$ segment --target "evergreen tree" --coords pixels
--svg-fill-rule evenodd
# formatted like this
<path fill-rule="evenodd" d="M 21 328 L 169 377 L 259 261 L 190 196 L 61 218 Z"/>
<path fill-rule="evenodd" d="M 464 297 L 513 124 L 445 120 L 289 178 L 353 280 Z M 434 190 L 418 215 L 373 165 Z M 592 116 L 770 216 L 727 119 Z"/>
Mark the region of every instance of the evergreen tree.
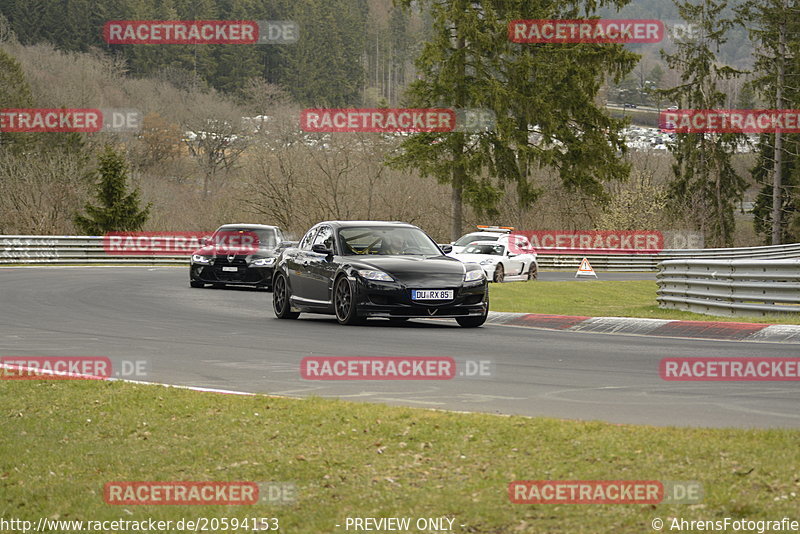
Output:
<path fill-rule="evenodd" d="M 300 38 L 295 44 L 281 45 L 281 51 L 285 64 L 281 85 L 302 105 L 328 107 L 345 107 L 360 104 L 364 75 L 362 56 L 364 51 L 368 9 L 365 0 L 334 0 L 323 2 L 316 0 L 298 0 L 292 10 L 291 19 L 299 24 Z"/>
<path fill-rule="evenodd" d="M 748 0 L 737 10 L 744 25 L 750 29 L 750 37 L 756 46 L 756 56 L 752 86 L 770 108 L 791 109 L 800 109 L 800 3 L 796 0 Z M 756 198 L 754 210 L 754 224 L 757 232 L 765 236 L 765 243 L 777 244 L 800 241 L 800 135 L 775 132 L 760 135 L 757 152 L 758 158 L 751 174 L 761 188 Z"/>
<path fill-rule="evenodd" d="M 248 80 L 259 75 L 261 71 L 260 66 L 259 48 L 263 45 L 246 45 L 230 44 L 228 45 L 218 45 L 213 55 L 215 66 L 215 71 L 213 75 L 214 85 L 217 89 L 230 93 L 240 93 Z M 253 14 L 255 10 L 255 3 L 251 0 L 229 0 L 224 7 L 225 18 L 229 20 L 253 20 Z"/>
<path fill-rule="evenodd" d="M 579 191 L 601 202 L 608 198 L 602 182 L 627 178 L 629 168 L 617 155 L 625 149 L 620 132 L 624 122 L 610 118 L 605 110 L 597 107 L 595 100 L 607 72 L 618 81 L 633 68 L 637 56 L 624 50 L 621 45 L 598 44 L 517 44 L 508 40 L 507 24 L 510 19 L 573 19 L 592 15 L 599 6 L 623 6 L 628 0 L 575 1 L 486 0 L 480 3 L 465 0 L 427 1 L 433 21 L 434 35 L 425 45 L 416 63 L 420 79 L 412 83 L 407 94 L 408 104 L 415 107 L 483 108 L 494 112 L 497 122 L 495 131 L 473 134 L 459 132 L 414 134 L 402 143 L 402 153 L 389 161 L 390 166 L 418 169 L 422 174 L 452 185 L 452 238 L 462 235 L 462 214 L 464 200 L 479 213 L 494 214 L 507 184 L 513 184 L 520 207 L 529 207 L 538 197 L 541 188 L 530 180 L 536 167 L 556 170 L 565 188 Z M 413 4 L 412 0 L 404 0 L 405 5 Z"/>
<path fill-rule="evenodd" d="M 108 232 L 119 231 L 135 231 L 140 230 L 148 218 L 152 206 L 149 202 L 144 208 L 140 210 L 140 191 L 138 187 L 129 193 L 127 184 L 128 176 L 128 166 L 124 156 L 114 151 L 113 147 L 106 145 L 104 152 L 100 155 L 98 171 L 99 181 L 96 185 L 95 197 L 99 203 L 99 207 L 88 203 L 85 206 L 86 215 L 76 214 L 73 220 L 80 230 L 89 235 L 102 235 Z"/>
<path fill-rule="evenodd" d="M 738 143 L 742 141 L 744 135 L 736 133 L 678 133 L 670 149 L 676 160 L 673 169 L 674 177 L 670 184 L 670 207 L 677 214 L 687 219 L 704 234 L 707 244 L 718 247 L 732 246 L 735 227 L 734 212 L 736 203 L 740 200 L 747 186 L 746 181 L 736 173 L 731 163 L 731 158 Z M 673 54 L 662 54 L 668 65 L 681 73 L 681 84 L 663 93 L 682 108 L 704 110 L 724 107 L 727 95 L 718 88 L 719 80 L 735 78 L 740 72 L 718 63 L 714 54 L 726 40 L 725 33 L 735 23 L 721 15 L 727 6 L 727 0 L 703 0 L 699 3 L 692 0 L 675 0 L 681 17 L 698 29 L 698 36 L 676 42 L 677 51 Z"/>
<path fill-rule="evenodd" d="M 0 109 L 13 108 L 28 108 L 33 107 L 33 99 L 30 88 L 26 81 L 21 67 L 15 58 L 0 48 Z M 33 142 L 33 134 L 6 132 L 0 131 L 0 151 L 7 150 L 13 152 L 19 152 L 30 148 Z"/>

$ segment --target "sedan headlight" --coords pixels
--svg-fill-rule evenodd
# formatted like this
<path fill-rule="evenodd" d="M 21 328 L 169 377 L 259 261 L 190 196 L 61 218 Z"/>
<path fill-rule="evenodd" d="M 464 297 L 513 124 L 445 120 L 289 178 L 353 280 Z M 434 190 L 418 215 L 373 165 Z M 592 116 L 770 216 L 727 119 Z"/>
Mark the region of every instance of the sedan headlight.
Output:
<path fill-rule="evenodd" d="M 269 258 L 260 258 L 253 261 L 252 264 L 253 266 L 257 266 L 261 267 L 266 266 L 271 266 L 275 263 L 275 259 L 276 258 L 273 257 Z"/>
<path fill-rule="evenodd" d="M 481 280 L 485 277 L 484 272 L 481 268 L 477 270 L 473 270 L 465 272 L 465 282 L 477 281 Z"/>
<path fill-rule="evenodd" d="M 393 281 L 393 278 L 385 272 L 378 270 L 357 270 L 358 274 L 363 278 L 368 280 L 379 281 L 385 281 L 389 282 Z"/>
<path fill-rule="evenodd" d="M 194 254 L 191 259 L 192 263 L 208 264 L 211 263 L 212 258 L 210 257 Z"/>
<path fill-rule="evenodd" d="M 496 263 L 496 260 L 494 259 L 486 259 L 481 261 L 480 260 L 480 265 L 492 265 Z"/>

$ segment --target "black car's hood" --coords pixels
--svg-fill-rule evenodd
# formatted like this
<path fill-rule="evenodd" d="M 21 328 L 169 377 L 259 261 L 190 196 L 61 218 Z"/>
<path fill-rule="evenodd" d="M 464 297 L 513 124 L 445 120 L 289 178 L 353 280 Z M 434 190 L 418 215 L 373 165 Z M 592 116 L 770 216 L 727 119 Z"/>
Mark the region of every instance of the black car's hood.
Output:
<path fill-rule="evenodd" d="M 390 275 L 403 284 L 420 288 L 439 288 L 459 286 L 463 284 L 465 269 L 463 263 L 456 259 L 446 256 L 385 256 L 376 255 L 359 258 L 353 265 L 359 268 L 372 268 L 383 271 Z"/>
<path fill-rule="evenodd" d="M 232 250 L 231 247 L 209 245 L 196 250 L 192 253 L 194 254 L 206 256 L 225 256 L 229 255 L 242 256 L 272 257 L 276 256 L 274 249 L 265 249 L 261 248 L 257 249 L 245 249 L 241 251 Z"/>

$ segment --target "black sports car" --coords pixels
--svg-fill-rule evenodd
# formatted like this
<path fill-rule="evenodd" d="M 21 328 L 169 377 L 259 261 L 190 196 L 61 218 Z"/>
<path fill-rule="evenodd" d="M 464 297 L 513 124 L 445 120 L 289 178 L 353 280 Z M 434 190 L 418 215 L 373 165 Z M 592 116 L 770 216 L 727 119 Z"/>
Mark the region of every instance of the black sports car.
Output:
<path fill-rule="evenodd" d="M 258 288 L 271 288 L 274 266 L 277 257 L 287 244 L 280 229 L 274 226 L 251 224 L 230 224 L 219 227 L 206 241 L 203 247 L 193 252 L 190 267 L 190 286 L 198 288 L 211 283 L 216 287 L 223 287 L 227 285 L 237 285 L 254 286 Z M 237 236 L 253 238 L 236 240 Z"/>
<path fill-rule="evenodd" d="M 273 305 L 276 316 L 283 319 L 296 319 L 300 312 L 335 314 L 340 324 L 356 324 L 369 317 L 382 317 L 399 323 L 409 318 L 430 317 L 455 318 L 462 327 L 479 327 L 485 322 L 488 312 L 488 286 L 483 270 L 479 265 L 466 264 L 445 255 L 440 247 L 420 228 L 406 223 L 366 221 L 331 221 L 318 223 L 307 232 L 297 245 L 284 251 L 276 265 L 273 281 Z"/>

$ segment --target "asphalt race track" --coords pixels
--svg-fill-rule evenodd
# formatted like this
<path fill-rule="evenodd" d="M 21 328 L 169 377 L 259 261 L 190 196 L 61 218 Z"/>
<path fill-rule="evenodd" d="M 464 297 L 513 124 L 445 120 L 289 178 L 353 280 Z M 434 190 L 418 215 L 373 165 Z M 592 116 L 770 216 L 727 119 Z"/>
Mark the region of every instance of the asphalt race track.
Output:
<path fill-rule="evenodd" d="M 332 317 L 304 315 L 297 321 L 279 321 L 272 316 L 271 293 L 246 289 L 190 289 L 186 268 L 119 267 L 33 268 L 0 268 L 0 356 L 107 356 L 115 360 L 146 360 L 148 381 L 292 396 L 320 395 L 353 400 L 432 408 L 659 425 L 760 427 L 800 427 L 800 389 L 797 382 L 666 382 L 659 378 L 658 367 L 661 357 L 798 356 L 799 345 L 710 341 L 618 335 L 587 334 L 498 326 L 469 330 L 458 327 L 454 321 L 412 321 L 399 327 L 377 320 L 363 327 L 341 327 Z M 463 370 L 465 360 L 492 360 L 491 377 L 428 381 L 308 381 L 300 379 L 299 364 L 303 356 L 452 356 Z"/>

